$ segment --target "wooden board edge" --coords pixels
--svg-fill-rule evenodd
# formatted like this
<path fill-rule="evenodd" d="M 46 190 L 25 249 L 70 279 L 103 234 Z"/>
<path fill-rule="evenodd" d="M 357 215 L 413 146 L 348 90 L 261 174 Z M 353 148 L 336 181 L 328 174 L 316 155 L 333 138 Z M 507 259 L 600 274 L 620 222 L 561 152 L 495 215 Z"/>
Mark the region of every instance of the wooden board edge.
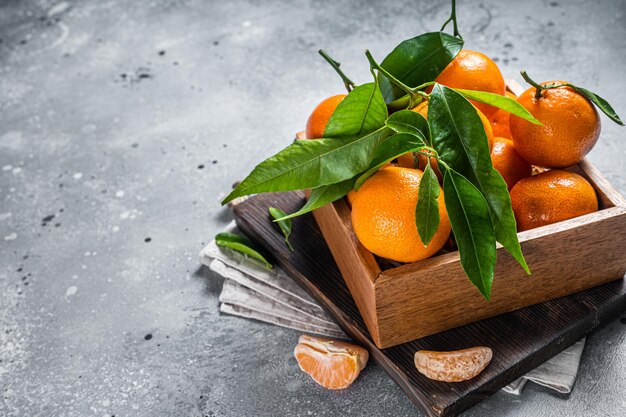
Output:
<path fill-rule="evenodd" d="M 494 394 L 513 381 L 523 376 L 543 363 L 572 345 L 593 331 L 605 325 L 609 322 L 621 316 L 626 310 L 626 293 L 622 293 L 608 305 L 603 305 L 600 309 L 593 307 L 583 321 L 583 325 L 576 329 L 567 329 L 568 333 L 557 334 L 545 345 L 517 363 L 512 367 L 510 371 L 499 374 L 485 385 L 479 394 L 461 397 L 462 405 L 458 402 L 445 409 L 438 417 L 455 417 Z M 482 394 L 483 390 L 486 395 Z"/>

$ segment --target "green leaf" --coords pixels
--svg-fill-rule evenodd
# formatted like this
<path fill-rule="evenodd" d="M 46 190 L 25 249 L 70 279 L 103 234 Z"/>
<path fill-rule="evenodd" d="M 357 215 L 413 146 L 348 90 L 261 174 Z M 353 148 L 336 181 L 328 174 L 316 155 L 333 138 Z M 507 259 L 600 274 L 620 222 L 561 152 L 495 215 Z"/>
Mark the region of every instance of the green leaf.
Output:
<path fill-rule="evenodd" d="M 392 114 L 386 121 L 386 126 L 398 133 L 405 133 L 415 135 L 415 136 L 424 138 L 424 145 L 430 146 L 430 128 L 426 119 L 419 113 L 409 110 L 402 110 Z"/>
<path fill-rule="evenodd" d="M 403 41 L 382 61 L 381 66 L 400 81 L 410 87 L 414 87 L 433 80 L 441 73 L 460 51 L 463 45 L 463 40 L 442 32 L 431 32 Z M 394 85 L 384 76 L 380 75 L 379 81 L 382 94 L 386 102 L 390 102 L 406 94 Z"/>
<path fill-rule="evenodd" d="M 426 167 L 419 185 L 418 195 L 418 199 L 415 212 L 415 218 L 418 232 L 423 243 L 427 247 L 438 229 L 440 220 L 438 205 L 438 200 L 440 193 L 439 183 L 436 175 L 429 162 Z"/>
<path fill-rule="evenodd" d="M 490 299 L 496 258 L 496 240 L 487 203 L 480 191 L 467 179 L 455 171 L 450 169 L 444 174 L 444 198 L 448 214 L 459 251 L 462 266 L 470 280 L 486 299 Z"/>
<path fill-rule="evenodd" d="M 287 213 L 278 208 L 274 207 L 269 207 L 269 213 L 273 219 L 275 219 L 280 229 L 284 236 L 286 244 L 291 251 L 295 251 L 289 241 L 289 237 L 292 231 L 292 222 L 287 219 L 282 219 L 287 216 Z"/>
<path fill-rule="evenodd" d="M 583 95 L 588 99 L 594 103 L 601 111 L 613 121 L 619 125 L 624 126 L 624 124 L 616 112 L 608 102 L 604 99 L 591 91 L 581 87 L 574 86 L 570 84 L 570 88 L 571 87 Z"/>
<path fill-rule="evenodd" d="M 524 107 L 515 100 L 509 97 L 487 92 L 454 88 L 454 90 L 460 93 L 466 98 L 502 109 L 514 115 L 537 125 L 542 125 L 542 123 L 538 120 Z"/>
<path fill-rule="evenodd" d="M 215 242 L 217 246 L 235 251 L 244 255 L 248 260 L 261 266 L 269 270 L 273 269 L 273 265 L 269 262 L 266 259 L 260 252 L 256 245 L 248 239 L 242 236 L 233 233 L 224 232 L 216 234 L 215 238 Z"/>
<path fill-rule="evenodd" d="M 474 106 L 459 93 L 447 87 L 436 84 L 431 94 L 429 105 L 428 121 L 431 127 L 432 140 L 434 148 L 445 163 L 471 181 L 480 191 L 487 200 L 497 240 L 502 244 L 529 274 L 531 274 L 523 255 L 517 236 L 516 223 L 509 195 L 506 184 L 500 175 L 492 166 L 487 137 L 481 120 Z"/>
<path fill-rule="evenodd" d="M 355 179 L 351 179 L 339 183 L 323 186 L 312 190 L 308 200 L 302 208 L 296 212 L 277 219 L 281 221 L 293 218 L 310 212 L 325 205 L 333 202 L 345 196 L 354 187 Z"/>
<path fill-rule="evenodd" d="M 379 88 L 377 84 L 372 82 L 358 86 L 347 95 L 338 105 L 328 122 L 324 133 L 324 137 L 329 138 L 339 138 L 359 136 L 373 132 L 383 126 L 388 115 L 386 105 Z"/>
<path fill-rule="evenodd" d="M 340 140 L 333 139 L 297 140 L 289 146 L 261 163 L 221 202 L 224 204 L 239 196 L 267 192 L 278 192 L 320 187 L 341 182 L 351 178 L 368 168 L 379 147 L 392 132 L 389 128 L 382 128 L 365 136 Z"/>
<path fill-rule="evenodd" d="M 411 134 L 396 134 L 385 141 L 378 150 L 375 157 L 372 161 L 368 170 L 359 176 L 354 185 L 354 189 L 358 190 L 369 177 L 376 173 L 379 169 L 399 156 L 409 152 L 414 152 L 424 147 L 425 138 L 417 131 L 418 136 Z"/>

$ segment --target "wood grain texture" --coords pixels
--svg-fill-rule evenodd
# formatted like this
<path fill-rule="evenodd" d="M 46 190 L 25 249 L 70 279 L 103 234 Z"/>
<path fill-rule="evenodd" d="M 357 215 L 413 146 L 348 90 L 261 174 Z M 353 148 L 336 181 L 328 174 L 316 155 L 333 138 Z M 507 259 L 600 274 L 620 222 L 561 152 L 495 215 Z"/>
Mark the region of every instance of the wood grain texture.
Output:
<path fill-rule="evenodd" d="M 352 295 L 360 309 L 366 324 L 374 340 L 379 340 L 378 326 L 376 317 L 377 313 L 375 304 L 370 301 L 375 299 L 374 283 L 380 274 L 381 270 L 374 256 L 362 246 L 352 231 L 349 208 L 342 199 L 333 204 L 329 204 L 312 212 L 324 236 L 333 256 Z M 340 262 L 339 259 L 354 259 L 354 262 Z"/>
<path fill-rule="evenodd" d="M 267 213 L 268 206 L 278 207 L 288 212 L 297 210 L 304 202 L 304 195 L 299 192 L 266 194 L 253 197 L 233 207 L 237 223 L 243 231 L 274 254 L 276 261 L 313 296 L 323 304 L 347 333 L 370 351 L 371 356 L 407 394 L 422 412 L 430 416 L 455 416 L 482 400 L 578 340 L 599 325 L 623 313 L 626 308 L 626 286 L 622 279 L 581 292 L 442 332 L 382 350 L 376 346 L 336 265 L 329 249 L 312 216 L 308 215 L 293 219 L 293 233 L 290 239 L 296 250 L 292 252 L 286 248 L 282 235 L 271 223 Z M 485 344 L 492 348 L 494 355 L 491 363 L 481 374 L 472 380 L 459 383 L 449 383 L 433 381 L 418 373 L 413 364 L 413 355 L 418 349 L 441 350 L 452 350 Z"/>
<path fill-rule="evenodd" d="M 491 301 L 485 300 L 469 281 L 461 267 L 458 251 L 441 254 L 424 260 L 387 269 L 383 268 L 371 287 L 372 275 L 377 271 L 371 264 L 374 256 L 366 256 L 352 228 L 348 209 L 343 200 L 327 206 L 314 214 L 371 334 L 378 347 L 385 348 L 476 321 L 570 294 L 624 277 L 626 269 L 626 205 L 621 197 L 589 162 L 584 161 L 570 169 L 585 176 L 596 189 L 602 210 L 569 220 L 519 233 L 519 239 L 532 275 L 528 275 L 500 245 L 497 250 L 497 259 Z"/>

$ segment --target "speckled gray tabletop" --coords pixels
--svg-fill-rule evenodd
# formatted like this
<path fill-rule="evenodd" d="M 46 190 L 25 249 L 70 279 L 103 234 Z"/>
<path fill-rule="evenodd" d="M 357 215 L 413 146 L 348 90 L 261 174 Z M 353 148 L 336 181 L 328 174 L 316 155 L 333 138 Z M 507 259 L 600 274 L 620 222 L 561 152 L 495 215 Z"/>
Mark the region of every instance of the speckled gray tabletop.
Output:
<path fill-rule="evenodd" d="M 299 333 L 217 313 L 220 279 L 198 264 L 197 253 L 232 217 L 218 201 L 257 161 L 285 146 L 319 100 L 342 90 L 341 82 L 315 51 L 324 46 L 358 82 L 369 79 L 363 49 L 368 48 L 380 58 L 400 40 L 438 27 L 448 14 L 448 1 L 196 1 L 192 0 L 118 1 L 0 1 L 0 275 L 0 415 L 7 416 L 383 416 L 414 416 L 418 412 L 380 368 L 371 363 L 350 390 L 327 392 L 299 371 L 291 353 Z M 459 6 L 460 26 L 469 47 L 496 57 L 505 75 L 514 76 L 524 67 L 537 79 L 565 78 L 598 92 L 611 101 L 622 116 L 626 115 L 626 1 L 530 1 L 462 0 Z M 583 356 L 578 382 L 568 398 L 529 385 L 520 398 L 498 393 L 466 413 L 471 416 L 525 416 L 529 415 L 614 416 L 626 410 L 626 317 L 591 334 Z M 621 192 L 626 191 L 624 130 L 604 119 L 602 138 L 589 157 Z"/>

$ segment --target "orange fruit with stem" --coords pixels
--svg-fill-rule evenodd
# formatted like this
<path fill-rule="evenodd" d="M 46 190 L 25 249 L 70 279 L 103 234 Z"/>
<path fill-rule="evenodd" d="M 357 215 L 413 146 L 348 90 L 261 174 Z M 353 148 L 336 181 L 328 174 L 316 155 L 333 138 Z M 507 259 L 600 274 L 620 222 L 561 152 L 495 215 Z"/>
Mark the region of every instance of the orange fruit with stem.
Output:
<path fill-rule="evenodd" d="M 354 197 L 352 203 L 351 219 L 353 228 L 360 242 L 371 252 L 379 256 L 401 262 L 412 262 L 430 257 L 440 250 L 446 242 L 451 231 L 451 227 L 445 206 L 443 191 L 440 189 L 438 204 L 440 220 L 439 226 L 428 246 L 424 246 L 416 226 L 415 212 L 418 199 L 418 189 L 423 174 L 420 170 L 391 166 L 380 170 L 364 182 Z"/>
<path fill-rule="evenodd" d="M 535 125 L 525 120 L 515 116 L 511 116 L 509 124 L 514 144 L 517 151 L 525 160 L 534 165 L 552 168 L 563 168 L 579 163 L 593 147 L 599 138 L 601 128 L 601 124 L 597 110 L 591 102 L 579 93 L 569 87 L 563 87 L 548 89 L 542 89 L 539 96 L 535 87 L 531 87 L 519 96 L 517 101 L 544 125 Z M 563 81 L 542 82 L 541 86 L 553 84 L 564 84 Z"/>
<path fill-rule="evenodd" d="M 326 388 L 335 390 L 347 388 L 357 377 L 368 361 L 369 354 L 364 348 L 342 341 L 337 341 L 325 338 L 306 335 L 301 335 L 294 351 L 294 355 L 302 371 L 308 374 L 318 384 Z"/>
<path fill-rule="evenodd" d="M 346 94 L 339 94 L 328 98 L 319 103 L 313 111 L 308 119 L 305 130 L 307 139 L 316 139 L 324 137 L 324 132 L 329 121 L 333 113 L 339 104 L 346 96 Z"/>
<path fill-rule="evenodd" d="M 453 88 L 490 92 L 495 94 L 504 95 L 506 87 L 504 79 L 496 63 L 483 53 L 469 50 L 461 50 L 448 66 L 445 68 L 435 80 L 440 84 Z M 482 103 L 471 101 L 484 114 L 489 117 L 493 115 L 498 109 L 498 108 Z"/>
<path fill-rule="evenodd" d="M 492 126 L 494 137 L 501 137 L 511 139 L 511 134 L 509 126 L 510 113 L 502 109 L 498 109 L 489 119 Z M 505 95 L 511 99 L 515 100 L 518 98 L 512 92 L 506 91 Z"/>
<path fill-rule="evenodd" d="M 501 175 L 507 184 L 508 189 L 511 190 L 516 183 L 523 178 L 532 176 L 532 166 L 527 162 L 516 152 L 515 147 L 512 141 L 506 138 L 496 137 L 494 140 L 494 145 L 491 153 L 491 157 L 493 166 Z"/>
<path fill-rule="evenodd" d="M 510 193 L 512 205 L 518 228 L 518 232 L 566 220 L 597 211 L 598 207 L 598 201 L 594 188 L 584 177 L 572 172 L 561 170 L 549 170 L 534 176 L 522 179 L 513 187 Z"/>

